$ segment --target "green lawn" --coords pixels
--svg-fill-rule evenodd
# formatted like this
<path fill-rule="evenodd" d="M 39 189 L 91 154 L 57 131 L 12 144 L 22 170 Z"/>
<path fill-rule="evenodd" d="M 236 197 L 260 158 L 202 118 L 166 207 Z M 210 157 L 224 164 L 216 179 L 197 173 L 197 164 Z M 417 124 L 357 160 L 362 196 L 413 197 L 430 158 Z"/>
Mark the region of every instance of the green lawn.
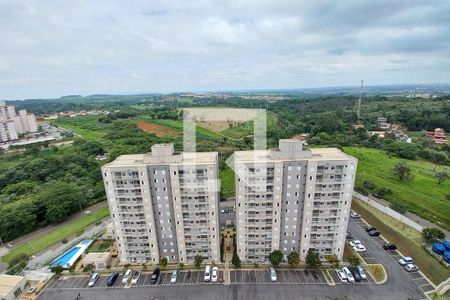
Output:
<path fill-rule="evenodd" d="M 103 137 L 107 132 L 101 127 L 108 126 L 98 122 L 99 116 L 78 116 L 76 117 L 65 117 L 56 119 L 51 121 L 52 124 L 62 127 L 82 136 L 87 139 L 99 139 Z"/>
<path fill-rule="evenodd" d="M 108 216 L 109 216 L 109 212 L 108 207 L 104 207 L 100 209 L 82 217 L 76 220 L 72 221 L 48 234 L 34 240 L 29 243 L 24 244 L 14 249 L 9 253 L 6 256 L 2 257 L 2 261 L 8 263 L 11 259 L 19 254 L 24 253 L 31 255 L 37 253 L 66 238 L 76 233 L 90 225 Z"/>
<path fill-rule="evenodd" d="M 221 187 L 222 195 L 225 197 L 231 197 L 235 195 L 234 177 L 234 173 L 232 169 L 228 167 L 224 168 L 226 169 L 221 170 L 219 175 L 221 182 Z"/>
<path fill-rule="evenodd" d="M 253 123 L 251 120 L 250 122 L 246 122 L 232 127 L 224 130 L 220 132 L 228 137 L 235 139 L 239 139 L 250 135 L 253 135 Z"/>
<path fill-rule="evenodd" d="M 450 192 L 450 179 L 439 185 L 434 175 L 434 165 L 425 161 L 412 161 L 406 160 L 407 164 L 411 167 L 414 177 L 411 181 L 401 181 L 393 174 L 392 169 L 394 165 L 403 160 L 396 157 L 391 156 L 380 150 L 364 148 L 346 147 L 344 152 L 358 158 L 358 165 L 356 181 L 356 186 L 362 186 L 363 180 L 371 180 L 378 188 L 383 187 L 390 188 L 393 192 L 385 196 L 386 200 L 403 204 L 410 211 L 447 229 L 450 229 L 450 220 L 449 216 L 450 206 L 450 201 L 445 198 Z M 438 166 L 439 170 L 445 168 L 450 172 L 450 168 L 442 166 Z"/>

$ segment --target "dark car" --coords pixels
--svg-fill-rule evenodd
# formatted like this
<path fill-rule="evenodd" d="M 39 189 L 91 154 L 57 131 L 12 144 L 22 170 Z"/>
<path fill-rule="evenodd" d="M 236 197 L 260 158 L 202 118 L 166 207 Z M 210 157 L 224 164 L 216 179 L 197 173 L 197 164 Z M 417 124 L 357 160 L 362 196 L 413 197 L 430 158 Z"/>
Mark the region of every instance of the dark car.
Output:
<path fill-rule="evenodd" d="M 375 229 L 377 228 L 370 226 L 366 228 L 366 232 L 371 232 L 369 231 L 377 230 Z"/>
<path fill-rule="evenodd" d="M 118 279 L 119 275 L 119 273 L 114 273 L 110 275 L 107 280 L 107 286 L 113 286 L 117 279 Z"/>
<path fill-rule="evenodd" d="M 388 244 L 384 244 L 383 247 L 384 250 L 396 250 L 397 248 L 395 244 L 390 243 Z"/>
<path fill-rule="evenodd" d="M 353 237 L 351 233 L 349 232 L 347 232 L 346 235 L 346 239 L 349 240 L 353 239 Z"/>
<path fill-rule="evenodd" d="M 362 279 L 358 270 L 356 267 L 348 267 L 354 278 L 356 282 L 361 282 Z"/>
<path fill-rule="evenodd" d="M 151 284 L 156 284 L 158 280 L 160 274 L 160 270 L 161 269 L 157 268 L 153 271 L 151 278 Z"/>
<path fill-rule="evenodd" d="M 367 233 L 371 236 L 379 236 L 380 234 L 380 232 L 376 230 L 372 230 Z"/>

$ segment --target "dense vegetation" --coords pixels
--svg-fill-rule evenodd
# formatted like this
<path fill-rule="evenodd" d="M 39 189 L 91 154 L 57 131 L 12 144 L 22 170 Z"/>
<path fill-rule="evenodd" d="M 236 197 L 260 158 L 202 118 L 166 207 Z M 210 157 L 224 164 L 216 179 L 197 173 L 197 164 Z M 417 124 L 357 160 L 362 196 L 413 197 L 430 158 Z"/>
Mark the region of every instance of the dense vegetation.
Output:
<path fill-rule="evenodd" d="M 357 99 L 353 96 L 329 96 L 310 98 L 293 98 L 289 100 L 268 102 L 259 100 L 244 100 L 238 96 L 225 99 L 209 98 L 195 99 L 172 96 L 151 95 L 119 96 L 94 95 L 87 97 L 74 96 L 53 100 L 33 100 L 14 103 L 17 109 L 25 108 L 37 114 L 45 114 L 71 110 L 107 110 L 112 112 L 108 115 L 55 119 L 53 123 L 73 131 L 77 136 L 72 146 L 40 148 L 33 146 L 22 152 L 0 154 L 0 236 L 6 242 L 40 226 L 61 221 L 82 207 L 105 199 L 100 172 L 101 163 L 95 160 L 95 156 L 104 152 L 108 153 L 109 161 L 115 159 L 118 155 L 147 152 L 152 144 L 159 142 L 174 142 L 176 150 L 182 150 L 182 135 L 158 137 L 137 128 L 136 121 L 142 120 L 168 127 L 181 133 L 182 127 L 182 114 L 179 108 L 195 106 L 253 108 L 267 108 L 269 112 L 267 133 L 269 147 L 276 146 L 279 138 L 288 138 L 301 133 L 309 133 L 308 143 L 312 146 L 320 145 L 344 147 L 345 151 L 359 158 L 357 186 L 360 190 L 381 195 L 393 203 L 402 204 L 409 210 L 449 228 L 448 218 L 445 214 L 448 209 L 448 180 L 438 184 L 435 178 L 435 172 L 450 164 L 450 147 L 446 145 L 434 145 L 419 132 L 441 127 L 450 132 L 450 99 L 445 97 L 429 100 L 408 99 L 400 97 L 375 96 L 364 99 L 360 120 L 366 127 L 356 129 L 352 126 L 357 122 L 354 105 Z M 251 149 L 253 145 L 251 124 L 242 124 L 219 133 L 197 126 L 197 151 L 218 151 L 224 189 L 223 196 L 233 196 L 233 172 L 225 167 L 225 159 L 236 149 Z M 369 137 L 368 130 L 377 130 L 376 118 L 384 115 L 391 123 L 398 122 L 410 131 L 414 131 L 414 144 L 396 141 L 392 135 L 382 139 L 375 135 Z M 399 181 L 392 172 L 393 164 L 403 158 L 411 166 L 414 177 L 411 181 Z"/>

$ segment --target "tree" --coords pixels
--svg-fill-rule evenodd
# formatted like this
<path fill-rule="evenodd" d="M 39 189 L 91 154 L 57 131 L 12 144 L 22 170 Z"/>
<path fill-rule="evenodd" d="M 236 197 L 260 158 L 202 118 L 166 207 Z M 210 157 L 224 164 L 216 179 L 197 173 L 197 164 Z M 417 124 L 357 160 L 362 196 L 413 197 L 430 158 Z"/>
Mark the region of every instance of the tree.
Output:
<path fill-rule="evenodd" d="M 425 243 L 430 244 L 436 241 L 436 240 L 440 240 L 445 238 L 445 235 L 440 229 L 436 228 L 424 228 L 422 232 L 422 237 L 425 242 Z"/>
<path fill-rule="evenodd" d="M 57 275 L 59 275 L 64 270 L 62 266 L 58 264 L 58 265 L 51 267 L 51 271 L 55 273 Z"/>
<path fill-rule="evenodd" d="M 319 254 L 312 249 L 309 249 L 306 258 L 306 264 L 312 268 L 317 268 L 321 266 L 321 262 L 320 259 Z"/>
<path fill-rule="evenodd" d="M 282 261 L 283 257 L 283 253 L 279 250 L 275 250 L 269 254 L 269 258 L 268 258 L 270 262 L 271 262 L 273 266 L 278 266 L 281 261 Z"/>
<path fill-rule="evenodd" d="M 355 255 L 352 255 L 348 257 L 348 262 L 349 260 L 350 265 L 355 266 L 356 266 L 360 265 L 361 261 L 360 263 L 360 259 L 359 257 Z"/>
<path fill-rule="evenodd" d="M 200 255 L 196 255 L 198 256 L 195 256 L 194 262 L 197 269 L 199 269 L 203 261 L 203 257 Z"/>
<path fill-rule="evenodd" d="M 436 176 L 438 180 L 438 184 L 440 184 L 444 182 L 446 180 L 450 178 L 450 175 L 447 170 L 440 170 L 442 171 L 438 171 L 435 173 L 435 177 Z"/>
<path fill-rule="evenodd" d="M 27 265 L 29 260 L 29 256 L 23 253 L 14 257 L 9 263 L 7 268 L 6 273 L 10 275 L 15 275 L 21 272 Z"/>
<path fill-rule="evenodd" d="M 238 253 L 234 253 L 232 259 L 232 264 L 233 264 L 235 268 L 240 268 L 241 266 L 241 261 L 238 255 L 236 254 Z"/>
<path fill-rule="evenodd" d="M 336 268 L 340 267 L 339 266 L 339 260 L 336 255 L 330 255 L 326 256 L 327 261 Z"/>
<path fill-rule="evenodd" d="M 403 161 L 396 164 L 393 169 L 394 174 L 398 176 L 401 181 L 406 180 L 411 180 L 413 177 L 413 173 L 412 175 L 411 168 Z"/>
<path fill-rule="evenodd" d="M 300 258 L 298 253 L 294 251 L 288 255 L 288 263 L 291 267 L 295 267 L 299 265 L 300 263 Z"/>
<path fill-rule="evenodd" d="M 161 257 L 159 263 L 161 266 L 161 267 L 165 268 L 166 267 L 168 263 L 168 259 L 165 257 Z"/>

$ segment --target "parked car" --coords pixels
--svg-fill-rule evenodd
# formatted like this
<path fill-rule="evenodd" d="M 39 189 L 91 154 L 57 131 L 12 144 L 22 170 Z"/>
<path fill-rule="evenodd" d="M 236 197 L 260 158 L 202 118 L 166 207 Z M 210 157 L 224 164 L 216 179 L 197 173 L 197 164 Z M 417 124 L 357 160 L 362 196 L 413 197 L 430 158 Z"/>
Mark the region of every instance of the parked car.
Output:
<path fill-rule="evenodd" d="M 212 270 L 211 282 L 216 283 L 218 280 L 218 275 L 219 271 L 218 267 L 213 267 Z"/>
<path fill-rule="evenodd" d="M 130 269 L 128 269 L 124 274 L 122 279 L 122 283 L 125 284 L 127 283 L 129 279 L 132 274 L 132 270 Z"/>
<path fill-rule="evenodd" d="M 204 277 L 204 281 L 207 282 L 209 282 L 211 279 L 211 268 L 208 264 L 205 269 Z"/>
<path fill-rule="evenodd" d="M 360 244 L 356 244 L 353 248 L 354 251 L 358 252 L 362 252 L 366 251 L 366 247 L 364 245 Z"/>
<path fill-rule="evenodd" d="M 349 242 L 350 246 L 354 247 L 354 246 L 358 244 L 362 244 L 361 241 L 358 240 L 354 240 Z"/>
<path fill-rule="evenodd" d="M 376 228 L 372 226 L 370 226 L 366 228 L 366 232 L 369 232 L 373 230 L 376 230 Z"/>
<path fill-rule="evenodd" d="M 397 248 L 395 244 L 390 243 L 388 244 L 384 244 L 383 247 L 384 250 L 396 250 Z"/>
<path fill-rule="evenodd" d="M 336 270 L 336 274 L 339 279 L 342 283 L 347 283 L 348 281 L 348 280 L 343 271 L 339 270 Z"/>
<path fill-rule="evenodd" d="M 358 269 L 355 267 L 348 267 L 354 278 L 356 282 L 361 282 L 362 278 L 359 273 Z"/>
<path fill-rule="evenodd" d="M 358 219 L 361 218 L 361 215 L 357 213 L 352 211 L 350 214 L 350 218 L 354 219 Z"/>
<path fill-rule="evenodd" d="M 177 282 L 178 270 L 174 270 L 171 275 L 170 283 L 175 283 Z"/>
<path fill-rule="evenodd" d="M 133 284 L 137 284 L 138 280 L 139 281 L 141 274 L 141 272 L 137 270 L 135 271 L 134 272 L 131 283 Z"/>
<path fill-rule="evenodd" d="M 371 236 L 379 236 L 380 234 L 381 233 L 377 230 L 372 230 L 367 233 Z"/>
<path fill-rule="evenodd" d="M 351 240 L 353 237 L 351 233 L 349 232 L 347 232 L 346 235 L 346 240 Z"/>
<path fill-rule="evenodd" d="M 151 276 L 151 284 L 156 284 L 158 280 L 160 273 L 160 269 L 158 268 L 156 268 L 153 272 Z"/>
<path fill-rule="evenodd" d="M 342 268 L 342 273 L 343 271 L 345 275 L 350 283 L 354 283 L 355 281 L 355 280 L 352 274 L 348 268 L 349 267 L 346 267 Z"/>
<path fill-rule="evenodd" d="M 119 275 L 119 273 L 114 273 L 110 275 L 107 280 L 107 286 L 113 286 L 117 279 L 118 279 Z"/>
<path fill-rule="evenodd" d="M 407 264 L 405 267 L 405 269 L 409 272 L 413 272 L 418 271 L 418 267 L 414 264 Z"/>
<path fill-rule="evenodd" d="M 228 214 L 230 213 L 230 208 L 226 207 L 228 208 L 225 208 L 225 213 Z"/>
<path fill-rule="evenodd" d="M 93 273 L 91 277 L 90 278 L 88 285 L 89 287 L 93 287 L 95 285 L 99 278 L 100 277 L 98 273 Z"/>
<path fill-rule="evenodd" d="M 402 257 L 402 258 L 398 260 L 398 263 L 403 266 L 406 266 L 408 264 L 413 264 L 414 262 L 412 258 L 410 257 Z"/>
<path fill-rule="evenodd" d="M 361 275 L 362 280 L 367 280 L 367 275 L 366 275 L 364 270 L 361 266 L 357 266 L 357 270 L 358 270 L 360 277 Z"/>
<path fill-rule="evenodd" d="M 276 282 L 277 280 L 277 275 L 275 269 L 272 267 L 269 268 L 269 269 L 271 280 L 272 282 Z"/>

